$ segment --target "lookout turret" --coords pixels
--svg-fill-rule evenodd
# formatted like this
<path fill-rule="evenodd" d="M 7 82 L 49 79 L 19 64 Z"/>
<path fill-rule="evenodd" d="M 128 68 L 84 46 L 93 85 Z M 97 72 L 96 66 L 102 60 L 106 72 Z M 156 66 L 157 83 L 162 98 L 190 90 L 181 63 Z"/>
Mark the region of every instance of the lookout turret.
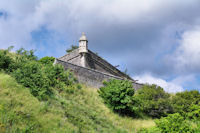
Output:
<path fill-rule="evenodd" d="M 86 67 L 87 62 L 86 61 L 88 50 L 88 41 L 84 33 L 82 33 L 82 35 L 79 40 L 79 53 L 81 56 L 80 60 L 81 59 L 80 63 L 82 67 Z"/>
<path fill-rule="evenodd" d="M 79 40 L 79 53 L 88 53 L 88 41 L 85 35 L 85 33 L 82 33 L 82 35 Z"/>

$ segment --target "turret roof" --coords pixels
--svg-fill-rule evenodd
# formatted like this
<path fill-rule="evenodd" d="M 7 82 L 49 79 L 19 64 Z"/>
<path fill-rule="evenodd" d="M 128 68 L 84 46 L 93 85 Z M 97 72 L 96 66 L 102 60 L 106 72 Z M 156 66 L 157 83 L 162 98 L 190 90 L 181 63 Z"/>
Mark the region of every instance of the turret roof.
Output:
<path fill-rule="evenodd" d="M 84 32 L 83 32 L 81 37 L 80 37 L 79 41 L 88 41 L 86 36 Z"/>

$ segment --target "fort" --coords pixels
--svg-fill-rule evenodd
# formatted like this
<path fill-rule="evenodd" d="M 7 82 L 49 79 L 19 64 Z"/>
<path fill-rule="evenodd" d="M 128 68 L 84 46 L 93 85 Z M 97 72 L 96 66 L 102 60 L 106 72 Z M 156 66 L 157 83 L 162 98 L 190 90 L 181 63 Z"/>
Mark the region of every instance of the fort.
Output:
<path fill-rule="evenodd" d="M 138 89 L 142 87 L 142 84 L 137 83 L 136 80 L 133 79 L 124 73 L 119 70 L 115 67 L 99 56 L 88 49 L 88 41 L 84 33 L 83 33 L 79 40 L 79 47 L 61 57 L 56 59 L 54 63 L 61 64 L 63 65 L 65 69 L 69 69 L 73 71 L 79 82 L 95 88 L 98 88 L 103 86 L 103 81 L 107 81 L 110 79 L 117 79 L 122 80 L 126 79 L 130 80 L 133 84 L 134 89 Z"/>

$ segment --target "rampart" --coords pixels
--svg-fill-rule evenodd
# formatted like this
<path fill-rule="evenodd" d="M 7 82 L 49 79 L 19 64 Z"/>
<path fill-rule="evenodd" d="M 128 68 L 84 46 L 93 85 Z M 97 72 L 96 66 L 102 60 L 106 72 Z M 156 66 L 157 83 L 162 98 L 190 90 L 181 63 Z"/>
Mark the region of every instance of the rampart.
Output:
<path fill-rule="evenodd" d="M 73 63 L 66 62 L 58 59 L 57 58 L 55 63 L 60 64 L 62 64 L 64 66 L 65 70 L 67 69 L 71 69 L 74 73 L 80 83 L 83 83 L 87 85 L 95 88 L 99 88 L 103 86 L 102 82 L 105 80 L 106 81 L 110 80 L 108 79 L 114 79 L 112 78 L 116 79 L 123 80 L 123 78 L 109 74 L 105 73 L 95 70 L 88 68 L 87 68 L 72 64 Z M 142 84 L 137 83 L 133 81 L 131 82 L 133 82 L 133 86 L 136 90 L 142 87 Z"/>

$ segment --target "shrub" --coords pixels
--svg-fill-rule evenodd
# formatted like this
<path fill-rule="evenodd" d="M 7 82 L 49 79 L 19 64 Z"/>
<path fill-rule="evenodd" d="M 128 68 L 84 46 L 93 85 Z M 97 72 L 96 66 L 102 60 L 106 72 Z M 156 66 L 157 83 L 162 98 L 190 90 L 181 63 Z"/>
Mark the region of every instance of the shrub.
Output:
<path fill-rule="evenodd" d="M 9 51 L 7 50 L 0 50 L 0 70 L 10 71 L 9 70 L 9 69 L 11 65 L 13 62 L 13 60 L 8 54 Z"/>
<path fill-rule="evenodd" d="M 75 78 L 73 73 L 68 70 L 66 71 L 62 65 L 58 64 L 54 65 L 48 65 L 44 66 L 44 70 L 43 70 L 47 76 L 51 81 L 50 85 L 53 87 L 61 88 L 64 86 L 62 85 L 66 85 L 68 86 L 72 85 L 77 81 L 76 78 Z"/>
<path fill-rule="evenodd" d="M 73 74 L 69 71 L 65 71 L 62 65 L 56 65 L 54 66 L 50 64 L 44 65 L 41 63 L 37 61 L 30 61 L 25 63 L 24 64 L 24 65 L 19 68 L 15 71 L 14 71 L 12 75 L 16 78 L 17 81 L 26 87 L 30 88 L 30 90 L 33 95 L 41 100 L 45 100 L 46 99 L 53 94 L 53 92 L 51 88 L 54 87 L 61 89 L 63 89 L 65 85 L 70 85 L 74 84 L 76 80 Z"/>
<path fill-rule="evenodd" d="M 11 73 L 12 76 L 16 79 L 18 83 L 20 83 L 24 86 L 29 88 L 32 95 L 36 97 L 41 100 L 45 100 L 50 96 L 54 93 L 53 92 L 51 88 L 53 87 L 57 88 L 61 90 L 63 89 L 65 85 L 73 85 L 76 80 L 73 74 L 69 70 L 67 71 L 64 70 L 63 66 L 59 65 L 53 65 L 54 57 L 47 57 L 41 58 L 38 62 L 37 58 L 38 57 L 34 55 L 34 50 L 32 50 L 28 51 L 22 48 L 16 51 L 16 53 L 9 53 L 9 50 L 13 47 L 11 47 L 6 50 L 0 50 L 0 69 L 4 70 L 7 72 Z"/>
<path fill-rule="evenodd" d="M 172 97 L 172 103 L 174 111 L 175 112 L 177 112 L 184 116 L 186 115 L 186 113 L 190 111 L 190 109 L 189 111 L 191 105 L 198 105 L 200 102 L 200 95 L 199 91 L 193 90 L 191 91 L 187 91 L 176 93 L 176 95 Z"/>
<path fill-rule="evenodd" d="M 37 60 L 37 56 L 34 55 L 35 50 L 32 50 L 28 51 L 23 48 L 20 49 L 15 52 L 19 55 L 21 55 L 21 57 L 26 58 L 28 60 Z"/>
<path fill-rule="evenodd" d="M 137 92 L 134 97 L 139 101 L 140 105 L 140 110 L 144 112 L 147 115 L 156 118 L 160 118 L 161 116 L 165 116 L 169 113 L 172 113 L 173 110 L 171 105 L 169 101 L 169 99 L 170 95 L 163 90 L 164 89 L 160 87 L 155 85 L 146 85 L 137 91 Z"/>
<path fill-rule="evenodd" d="M 41 64 L 36 62 L 37 61 L 31 61 L 27 63 L 19 69 L 16 70 L 13 74 L 17 81 L 26 87 L 30 88 L 30 90 L 32 94 L 40 99 L 45 99 L 52 94 L 52 90 L 50 88 L 51 81 L 47 76 L 42 69 L 42 65 Z"/>
<path fill-rule="evenodd" d="M 13 72 L 18 69 L 21 68 L 27 63 L 31 61 L 36 61 L 37 59 L 37 58 L 34 54 L 34 50 L 32 50 L 28 51 L 22 48 L 18 50 L 17 49 L 16 53 L 14 53 L 13 52 L 12 57 L 14 61 L 10 66 L 9 69 L 10 72 Z"/>
<path fill-rule="evenodd" d="M 167 133 L 178 133 L 176 132 L 189 133 L 194 132 L 194 128 L 193 130 L 192 127 L 191 123 L 187 122 L 179 113 L 174 113 L 176 114 L 171 114 L 166 117 L 161 118 L 160 120 L 156 120 L 155 123 L 156 121 L 156 126 L 162 131 L 160 132 Z"/>
<path fill-rule="evenodd" d="M 53 64 L 55 59 L 54 57 L 49 57 L 47 56 L 42 58 L 38 61 L 44 64 Z"/>
<path fill-rule="evenodd" d="M 192 104 L 189 108 L 187 115 L 188 118 L 193 120 L 198 121 L 200 120 L 200 105 L 196 105 Z"/>
<path fill-rule="evenodd" d="M 108 82 L 104 82 L 104 84 L 105 86 L 100 88 L 98 91 L 99 95 L 101 96 L 108 107 L 110 107 L 112 110 L 121 114 L 127 114 L 132 115 L 132 113 L 134 113 L 133 107 L 134 103 L 133 94 L 134 96 L 134 90 L 130 81 L 126 80 L 120 80 L 112 79 Z"/>

